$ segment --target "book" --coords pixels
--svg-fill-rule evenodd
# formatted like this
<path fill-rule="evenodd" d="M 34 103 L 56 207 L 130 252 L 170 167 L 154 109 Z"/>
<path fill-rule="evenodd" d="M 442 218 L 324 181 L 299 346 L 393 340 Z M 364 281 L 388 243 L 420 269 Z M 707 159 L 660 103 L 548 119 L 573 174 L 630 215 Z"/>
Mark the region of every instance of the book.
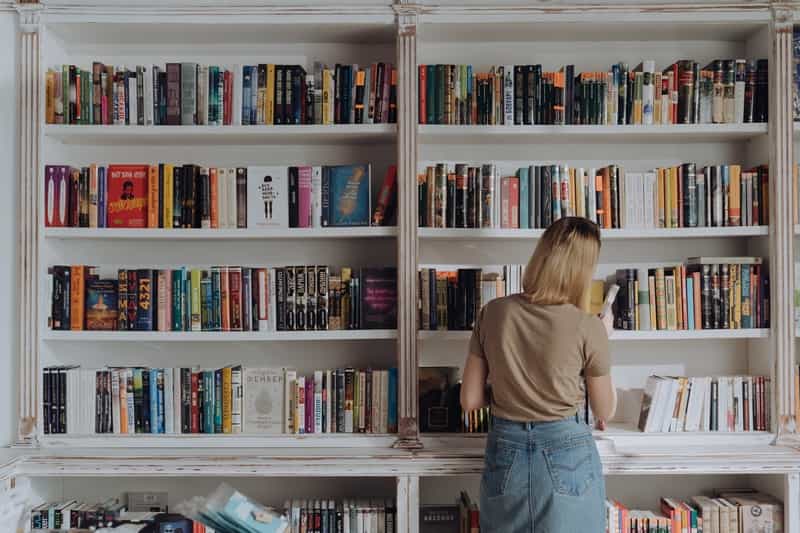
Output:
<path fill-rule="evenodd" d="M 284 377 L 282 369 L 254 368 L 243 368 L 243 432 L 255 434 L 268 434 L 281 433 L 283 429 L 284 417 Z"/>
<path fill-rule="evenodd" d="M 288 182 L 287 167 L 247 167 L 247 228 L 272 227 L 289 227 Z"/>
<path fill-rule="evenodd" d="M 148 165 L 109 165 L 108 170 L 108 181 L 107 185 L 108 197 L 107 205 L 108 215 L 108 226 L 114 228 L 147 228 Z"/>
<path fill-rule="evenodd" d="M 323 172 L 322 183 L 322 226 L 369 226 L 371 211 L 371 165 L 364 165 L 346 165 L 326 167 L 327 172 Z"/>
<path fill-rule="evenodd" d="M 85 288 L 86 300 L 85 304 L 86 326 L 86 330 L 113 330 L 117 328 L 118 310 L 118 288 L 116 279 L 92 279 L 87 279 Z"/>

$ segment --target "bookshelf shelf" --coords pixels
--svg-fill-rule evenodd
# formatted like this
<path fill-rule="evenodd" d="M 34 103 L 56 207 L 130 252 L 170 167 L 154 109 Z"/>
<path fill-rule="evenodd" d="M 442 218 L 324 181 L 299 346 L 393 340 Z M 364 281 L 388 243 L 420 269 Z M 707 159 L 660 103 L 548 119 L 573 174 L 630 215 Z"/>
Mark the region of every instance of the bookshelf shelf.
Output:
<path fill-rule="evenodd" d="M 602 229 L 602 238 L 610 240 L 659 239 L 714 238 L 729 238 L 765 236 L 769 234 L 768 226 L 753 226 L 749 227 L 718 227 L 658 229 Z M 441 240 L 477 240 L 488 239 L 499 240 L 538 239 L 544 233 L 544 229 L 502 229 L 488 228 L 484 229 L 450 228 L 418 228 L 418 235 L 420 239 Z"/>
<path fill-rule="evenodd" d="M 669 143 L 678 144 L 702 142 L 718 142 L 745 141 L 768 134 L 768 126 L 764 123 L 746 123 L 744 124 L 688 124 L 666 125 L 626 125 L 610 126 L 580 125 L 556 126 L 552 125 L 494 126 L 466 125 L 418 125 L 419 140 L 427 144 L 435 144 L 536 143 L 555 144 L 579 142 L 603 144 L 615 144 L 621 142 L 646 143 Z"/>
<path fill-rule="evenodd" d="M 299 341 L 344 341 L 367 340 L 388 340 L 397 338 L 397 330 L 330 330 L 328 331 L 291 331 L 269 332 L 218 332 L 214 331 L 192 332 L 124 331 L 44 331 L 40 337 L 45 341 L 102 342 L 243 342 L 284 341 L 288 342 Z"/>
<path fill-rule="evenodd" d="M 630 331 L 616 330 L 608 337 L 612 341 L 666 341 L 699 340 L 751 339 L 765 338 L 769 337 L 769 329 L 735 329 L 733 330 L 693 330 L 671 331 Z M 444 341 L 467 341 L 470 337 L 472 331 L 446 331 L 442 330 L 432 331 L 418 331 L 419 340 Z"/>
<path fill-rule="evenodd" d="M 334 447 L 363 448 L 389 448 L 394 442 L 397 435 L 389 434 L 318 434 L 298 435 L 276 434 L 272 435 L 232 434 L 210 435 L 203 434 L 125 435 L 111 435 L 93 434 L 91 435 L 44 435 L 41 440 L 43 446 L 50 448 L 97 448 L 101 447 L 116 448 L 211 448 L 215 447 L 236 448 L 289 448 L 293 447 L 316 448 Z"/>
<path fill-rule="evenodd" d="M 396 124 L 336 124 L 332 125 L 260 126 L 154 126 L 72 125 L 44 125 L 43 130 L 45 138 L 72 145 L 190 145 L 234 146 L 239 145 L 289 145 L 298 144 L 309 145 L 332 144 L 376 144 L 392 142 L 396 136 Z"/>
<path fill-rule="evenodd" d="M 397 227 L 337 227 L 335 228 L 287 228 L 265 229 L 156 229 L 92 228 L 44 228 L 44 237 L 50 239 L 135 240 L 263 240 L 320 239 L 379 238 L 391 238 L 397 235 Z"/>

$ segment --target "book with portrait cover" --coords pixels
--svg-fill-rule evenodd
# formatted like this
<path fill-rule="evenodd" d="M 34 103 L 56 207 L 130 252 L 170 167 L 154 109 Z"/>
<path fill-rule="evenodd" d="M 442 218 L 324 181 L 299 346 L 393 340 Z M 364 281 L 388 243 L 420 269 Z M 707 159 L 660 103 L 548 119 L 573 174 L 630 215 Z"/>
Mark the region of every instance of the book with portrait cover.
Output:
<path fill-rule="evenodd" d="M 369 226 L 371 211 L 371 167 L 368 163 L 359 165 L 345 165 L 324 167 L 322 181 L 322 226 Z"/>
<path fill-rule="evenodd" d="M 288 196 L 288 175 L 287 167 L 247 167 L 247 228 L 289 228 Z"/>
<path fill-rule="evenodd" d="M 107 227 L 126 228 L 147 228 L 147 209 L 148 175 L 149 169 L 148 165 L 110 165 L 108 170 L 107 183 Z"/>
<path fill-rule="evenodd" d="M 282 368 L 244 368 L 243 432 L 253 434 L 282 434 L 283 423 L 284 375 Z"/>
<path fill-rule="evenodd" d="M 85 305 L 86 330 L 117 330 L 118 308 L 118 285 L 117 280 L 111 279 L 90 279 L 86 280 Z"/>

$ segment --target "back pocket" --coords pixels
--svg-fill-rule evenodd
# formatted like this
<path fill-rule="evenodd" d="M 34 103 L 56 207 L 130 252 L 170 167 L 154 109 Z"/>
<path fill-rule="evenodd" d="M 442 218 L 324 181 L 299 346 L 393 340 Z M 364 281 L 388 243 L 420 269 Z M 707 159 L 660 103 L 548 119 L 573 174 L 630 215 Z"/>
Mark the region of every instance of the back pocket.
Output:
<path fill-rule="evenodd" d="M 504 439 L 497 437 L 494 433 L 490 432 L 487 441 L 484 470 L 482 477 L 482 490 L 487 497 L 494 497 L 501 496 L 505 494 L 510 476 L 519 451 L 514 444 Z"/>
<path fill-rule="evenodd" d="M 555 490 L 557 494 L 580 497 L 584 495 L 599 475 L 594 456 L 596 452 L 591 434 L 586 436 L 575 437 L 562 441 L 556 441 L 545 447 L 543 451 L 549 473 Z"/>

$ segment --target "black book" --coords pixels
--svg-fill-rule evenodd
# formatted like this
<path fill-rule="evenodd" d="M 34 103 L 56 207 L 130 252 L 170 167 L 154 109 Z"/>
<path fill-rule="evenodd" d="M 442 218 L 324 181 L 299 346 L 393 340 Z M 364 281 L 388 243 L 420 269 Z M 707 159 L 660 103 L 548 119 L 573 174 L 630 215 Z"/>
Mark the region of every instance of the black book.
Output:
<path fill-rule="evenodd" d="M 713 264 L 711 267 L 711 287 L 712 309 L 712 321 L 713 329 L 720 329 L 722 317 L 721 293 L 720 264 Z"/>
<path fill-rule="evenodd" d="M 294 330 L 306 330 L 306 309 L 305 305 L 307 296 L 306 285 L 307 279 L 305 266 L 298 266 L 294 268 L 294 294 L 295 298 L 294 313 Z"/>
<path fill-rule="evenodd" d="M 275 268 L 276 280 L 275 284 L 276 294 L 276 317 L 277 321 L 276 326 L 277 331 L 283 331 L 287 329 L 286 324 L 286 272 L 284 268 Z"/>
<path fill-rule="evenodd" d="M 611 204 L 611 228 L 620 228 L 620 200 L 619 195 L 620 187 L 619 181 L 620 177 L 619 172 L 619 167 L 613 164 L 609 166 L 610 189 L 611 188 L 610 194 Z"/>
<path fill-rule="evenodd" d="M 141 413 L 142 433 L 152 433 L 151 423 L 150 404 L 151 387 L 155 386 L 155 383 L 150 383 L 150 373 L 148 369 L 142 369 L 142 400 Z"/>
<path fill-rule="evenodd" d="M 541 167 L 540 190 L 542 194 L 541 212 L 542 218 L 542 227 L 547 228 L 552 222 L 552 208 L 551 203 L 552 185 L 551 187 L 553 165 L 545 165 Z"/>
<path fill-rule="evenodd" d="M 359 299 L 358 304 L 359 326 L 364 329 L 393 329 L 397 327 L 397 268 L 384 267 L 386 268 L 365 268 L 361 270 L 358 279 L 358 289 Z M 435 274 L 431 284 L 435 289 Z M 436 306 L 430 305 L 434 310 Z"/>
<path fill-rule="evenodd" d="M 435 330 L 439 328 L 437 308 L 438 304 L 438 297 L 436 273 L 436 269 L 432 268 L 428 268 L 428 285 L 425 289 L 428 291 L 429 305 L 429 327 L 431 330 Z"/>
<path fill-rule="evenodd" d="M 446 207 L 445 211 L 446 219 L 445 227 L 452 228 L 456 227 L 456 179 L 455 174 L 447 172 L 446 167 L 444 171 L 446 174 L 445 178 L 446 180 Z"/>
<path fill-rule="evenodd" d="M 529 216 L 531 220 L 530 228 L 534 229 L 542 228 L 541 217 L 541 183 L 540 166 L 529 166 L 529 179 L 530 183 L 529 194 Z"/>
<path fill-rule="evenodd" d="M 199 197 L 200 227 L 202 228 L 211 228 L 211 191 L 209 170 L 206 166 L 199 169 Z"/>
<path fill-rule="evenodd" d="M 730 309 L 730 266 L 727 264 L 722 264 L 719 266 L 720 270 L 720 328 L 725 329 L 729 329 L 730 325 L 729 321 Z"/>
<path fill-rule="evenodd" d="M 182 167 L 176 165 L 173 169 L 173 213 L 172 228 L 178 228 L 182 227 L 182 222 L 183 218 L 182 213 L 182 202 L 183 190 Z"/>
<path fill-rule="evenodd" d="M 139 300 L 138 270 L 128 270 L 126 275 L 127 277 L 127 321 L 129 330 L 136 330 L 138 327 L 138 321 L 137 319 Z"/>
<path fill-rule="evenodd" d="M 274 97 L 273 96 L 274 108 L 273 113 L 275 125 L 285 124 L 285 111 L 286 83 L 285 74 L 286 70 L 283 65 L 275 65 L 274 72 L 275 70 Z"/>
<path fill-rule="evenodd" d="M 467 166 L 464 164 L 456 164 L 454 180 L 455 184 L 454 199 L 454 222 L 453 227 L 460 228 L 467 228 L 467 213 L 469 202 L 468 195 L 469 191 L 468 186 Z"/>
<path fill-rule="evenodd" d="M 467 170 L 467 191 L 466 195 L 467 209 L 467 214 L 465 223 L 465 227 L 472 228 L 476 228 L 480 227 L 478 220 L 478 216 L 480 205 L 480 196 L 479 187 L 480 167 L 469 167 Z"/>
<path fill-rule="evenodd" d="M 757 59 L 756 76 L 756 89 L 753 122 L 768 122 L 768 79 L 769 75 L 768 70 L 768 59 Z"/>
<path fill-rule="evenodd" d="M 345 423 L 344 419 L 345 411 L 345 387 L 346 383 L 345 372 L 343 369 L 336 369 L 336 407 L 335 405 L 336 412 L 336 433 L 343 433 L 345 430 Z"/>
<path fill-rule="evenodd" d="M 89 170 L 86 166 L 80 169 L 79 186 L 79 227 L 85 228 L 89 228 Z"/>
<path fill-rule="evenodd" d="M 181 409 L 181 433 L 191 433 L 191 404 L 192 386 L 191 382 L 192 378 L 192 373 L 190 368 L 181 368 L 180 371 Z"/>
<path fill-rule="evenodd" d="M 43 390 L 42 411 L 43 427 L 45 435 L 53 433 L 53 425 L 51 417 L 52 389 L 51 380 L 52 373 L 50 368 L 43 368 L 43 377 L 42 382 Z"/>
<path fill-rule="evenodd" d="M 103 409 L 104 405 L 103 394 L 104 382 L 103 371 L 95 371 L 95 432 L 99 434 L 104 433 L 103 420 Z"/>
<path fill-rule="evenodd" d="M 712 280 L 711 265 L 707 264 L 701 265 L 701 300 L 703 329 L 714 329 L 713 320 L 713 309 L 714 307 L 712 291 Z"/>
<path fill-rule="evenodd" d="M 565 94 L 564 105 L 564 123 L 569 125 L 574 124 L 574 65 L 566 65 L 564 70 L 565 74 L 565 86 L 564 90 Z"/>
<path fill-rule="evenodd" d="M 288 168 L 289 216 L 289 228 L 295 228 L 299 227 L 299 174 L 298 167 L 292 166 Z"/>
<path fill-rule="evenodd" d="M 238 167 L 236 171 L 236 198 L 237 220 L 237 228 L 243 229 L 247 227 L 247 167 Z"/>

